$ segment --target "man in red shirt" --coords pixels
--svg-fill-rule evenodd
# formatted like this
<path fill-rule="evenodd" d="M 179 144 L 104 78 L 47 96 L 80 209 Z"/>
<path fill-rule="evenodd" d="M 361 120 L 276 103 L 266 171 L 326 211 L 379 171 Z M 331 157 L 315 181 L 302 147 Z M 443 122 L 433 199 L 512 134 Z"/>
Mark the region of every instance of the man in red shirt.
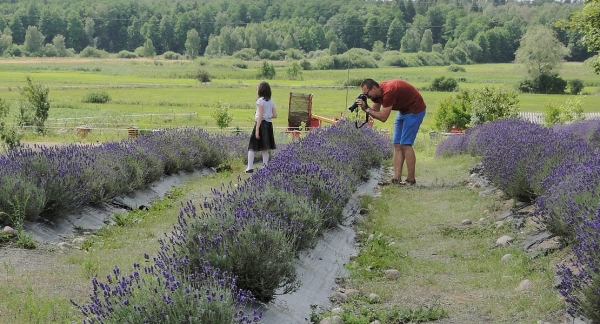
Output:
<path fill-rule="evenodd" d="M 394 169 L 393 179 L 385 181 L 381 184 L 399 184 L 403 185 L 408 184 L 415 185 L 415 172 L 416 158 L 413 147 L 418 131 L 426 112 L 426 106 L 422 97 L 418 90 L 413 86 L 405 81 L 397 79 L 384 81 L 380 84 L 372 79 L 365 79 L 361 84 L 362 93 L 374 103 L 371 108 L 362 99 L 357 99 L 357 102 L 366 113 L 371 117 L 382 122 L 386 121 L 390 115 L 392 110 L 399 111 L 395 120 L 393 139 L 394 149 L 393 161 Z M 405 161 L 407 168 L 407 176 L 404 182 L 401 181 L 402 171 Z"/>

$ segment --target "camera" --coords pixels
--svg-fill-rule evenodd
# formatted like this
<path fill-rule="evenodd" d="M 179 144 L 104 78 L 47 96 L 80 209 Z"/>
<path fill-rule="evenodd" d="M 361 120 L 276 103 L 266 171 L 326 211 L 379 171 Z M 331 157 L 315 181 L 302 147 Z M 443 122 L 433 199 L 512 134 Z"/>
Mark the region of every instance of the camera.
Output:
<path fill-rule="evenodd" d="M 347 108 L 352 112 L 353 112 L 360 106 L 355 102 L 354 103 Z M 356 99 L 360 99 L 365 102 L 367 101 L 367 98 L 365 94 L 361 93 L 356 97 Z"/>

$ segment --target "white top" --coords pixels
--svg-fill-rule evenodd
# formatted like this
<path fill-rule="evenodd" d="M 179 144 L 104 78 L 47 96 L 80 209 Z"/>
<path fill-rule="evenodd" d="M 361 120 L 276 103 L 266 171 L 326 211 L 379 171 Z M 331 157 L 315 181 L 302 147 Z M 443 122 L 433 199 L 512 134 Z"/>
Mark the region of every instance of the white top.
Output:
<path fill-rule="evenodd" d="M 272 122 L 273 109 L 275 105 L 272 99 L 268 101 L 266 101 L 263 97 L 259 97 L 256 102 L 257 108 L 255 114 L 255 121 L 259 120 L 258 119 L 258 105 L 261 105 L 263 108 L 263 120 L 267 121 L 268 122 Z"/>

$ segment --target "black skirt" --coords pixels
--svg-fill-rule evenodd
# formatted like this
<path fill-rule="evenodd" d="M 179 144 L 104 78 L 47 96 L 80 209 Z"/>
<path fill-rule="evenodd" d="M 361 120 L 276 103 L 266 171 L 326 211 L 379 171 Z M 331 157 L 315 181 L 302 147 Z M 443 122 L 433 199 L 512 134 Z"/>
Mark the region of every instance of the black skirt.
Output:
<path fill-rule="evenodd" d="M 257 139 L 255 135 L 256 123 L 252 131 L 248 147 L 248 150 L 259 151 L 276 149 L 276 144 L 275 144 L 273 128 L 272 122 L 268 122 L 263 120 L 259 128 L 259 135 L 260 139 Z"/>

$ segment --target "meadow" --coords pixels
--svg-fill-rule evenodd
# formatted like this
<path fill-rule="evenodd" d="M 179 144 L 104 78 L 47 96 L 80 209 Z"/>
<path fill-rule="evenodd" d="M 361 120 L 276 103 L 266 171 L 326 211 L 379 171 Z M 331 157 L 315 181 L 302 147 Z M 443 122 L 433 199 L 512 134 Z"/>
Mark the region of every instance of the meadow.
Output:
<path fill-rule="evenodd" d="M 423 134 L 415 145 L 420 165 L 417 176 L 421 185 L 407 191 L 400 188 L 384 188 L 381 198 L 366 198 L 365 206 L 371 211 L 366 222 L 359 228 L 370 233 L 383 233 L 384 254 L 375 248 L 360 257 L 352 270 L 352 286 L 366 293 L 376 291 L 383 299 L 376 308 L 363 299 L 350 301 L 361 306 L 353 311 L 363 314 L 364 309 L 379 313 L 379 317 L 392 317 L 399 313 L 441 304 L 451 321 L 457 319 L 464 323 L 534 323 L 539 320 L 548 321 L 564 316 L 564 305 L 553 286 L 556 264 L 565 257 L 563 252 L 532 259 L 516 246 L 496 248 L 493 243 L 500 234 L 520 235 L 519 231 L 508 227 L 495 228 L 491 222 L 481 230 L 485 235 L 468 235 L 448 240 L 441 229 L 452 229 L 465 218 L 476 220 L 483 214 L 499 214 L 511 204 L 496 196 L 483 196 L 463 185 L 468 179 L 468 169 L 479 159 L 471 156 L 437 159 L 433 157 L 436 143 Z M 127 135 L 126 127 L 135 126 L 144 129 L 187 126 L 198 126 L 217 132 L 216 123 L 210 115 L 212 109 L 224 104 L 234 116 L 232 127 L 247 128 L 251 126 L 254 107 L 257 62 L 248 62 L 248 69 L 232 68 L 227 59 L 201 60 L 194 62 L 151 60 L 24 59 L 0 61 L 0 97 L 10 101 L 17 100 L 27 73 L 34 81 L 49 86 L 52 105 L 45 135 L 29 134 L 27 141 L 84 142 L 113 140 Z M 174 227 L 182 202 L 199 201 L 214 195 L 214 189 L 225 183 L 240 183 L 241 161 L 229 172 L 212 175 L 189 183 L 155 204 L 148 212 L 133 213 L 124 225 L 105 228 L 79 250 L 63 251 L 53 245 L 32 252 L 8 250 L 10 254 L 27 256 L 20 260 L 2 258 L 4 268 L 0 279 L 0 323 L 29 323 L 72 322 L 82 318 L 80 314 L 70 303 L 70 299 L 83 304 L 89 299 L 90 279 L 95 276 L 102 278 L 116 266 L 128 272 L 131 262 L 145 262 L 142 254 L 160 249 L 157 239 Z M 401 77 L 422 88 L 441 75 L 465 79 L 459 85 L 464 88 L 477 88 L 488 84 L 512 86 L 520 79 L 513 64 L 469 65 L 463 73 L 448 72 L 445 67 L 393 68 L 341 71 L 303 71 L 302 80 L 286 80 L 287 62 L 274 62 L 278 76 L 271 81 L 281 117 L 274 122 L 282 131 L 287 125 L 286 111 L 289 92 L 314 93 L 313 113 L 327 117 L 334 117 L 347 112 L 347 107 L 359 91 L 356 87 L 346 88 L 343 84 L 349 79 Z M 576 63 L 564 66 L 571 73 L 565 79 L 578 78 L 586 81 L 584 111 L 598 112 L 599 78 L 587 67 Z M 552 96 L 520 94 L 522 111 L 540 112 L 548 101 L 564 103 L 571 95 Z M 422 132 L 430 131 L 437 100 L 453 94 L 422 91 L 429 109 Z M 108 104 L 86 104 L 81 101 L 88 92 L 104 90 L 113 98 Z M 381 273 L 385 266 L 399 268 L 404 277 L 396 283 L 384 282 L 372 275 Z M 530 278 L 537 286 L 531 294 L 518 294 L 513 289 L 524 276 Z M 214 77 L 211 83 L 200 83 L 192 77 L 197 70 L 206 70 Z M 75 127 L 89 124 L 93 131 L 85 138 L 77 137 Z M 515 261 L 504 267 L 499 265 L 499 257 L 506 253 L 516 254 Z M 380 129 L 391 128 L 389 123 L 374 123 Z M 370 316 L 361 315 L 360 324 Z"/>
<path fill-rule="evenodd" d="M 235 68 L 231 59 L 223 58 L 182 61 L 139 59 L 25 58 L 19 59 L 0 60 L 0 97 L 10 102 L 19 99 L 19 88 L 25 85 L 25 75 L 30 75 L 33 81 L 49 87 L 51 104 L 45 139 L 26 137 L 30 141 L 102 141 L 127 137 L 126 127 L 135 127 L 144 130 L 183 126 L 200 126 L 210 131 L 218 131 L 215 121 L 211 116 L 211 108 L 226 106 L 233 117 L 230 128 L 247 129 L 253 125 L 254 106 L 259 61 L 244 62 L 248 68 Z M 467 65 L 464 72 L 449 72 L 446 67 L 424 67 L 408 68 L 382 67 L 375 69 L 327 70 L 304 70 L 298 80 L 289 80 L 286 71 L 291 62 L 273 61 L 276 72 L 275 78 L 269 81 L 274 90 L 273 98 L 279 110 L 279 118 L 274 121 L 274 126 L 282 132 L 287 126 L 287 109 L 290 92 L 313 94 L 312 113 L 328 118 L 340 117 L 357 118 L 346 109 L 361 90 L 356 87 L 346 87 L 347 82 L 371 78 L 380 81 L 393 78 L 402 78 L 421 88 L 427 86 L 437 77 L 443 76 L 457 78 L 461 89 L 476 89 L 488 85 L 514 87 L 522 77 L 516 64 L 497 64 Z M 565 63 L 561 75 L 565 80 L 580 79 L 585 83 L 583 105 L 584 112 L 600 112 L 600 77 L 582 63 Z M 549 103 L 563 104 L 574 95 L 553 95 L 519 94 L 521 111 L 542 112 Z M 433 117 L 438 101 L 454 94 L 445 92 L 421 91 L 429 110 L 421 128 L 424 133 L 433 130 Z M 110 95 L 111 101 L 105 104 L 83 103 L 83 99 L 89 92 L 104 91 Z M 80 126 L 93 128 L 87 139 L 77 138 L 75 128 Z M 202 83 L 194 78 L 198 71 L 208 72 L 212 78 L 210 83 Z M 391 123 L 376 123 L 374 127 L 390 130 Z"/>

